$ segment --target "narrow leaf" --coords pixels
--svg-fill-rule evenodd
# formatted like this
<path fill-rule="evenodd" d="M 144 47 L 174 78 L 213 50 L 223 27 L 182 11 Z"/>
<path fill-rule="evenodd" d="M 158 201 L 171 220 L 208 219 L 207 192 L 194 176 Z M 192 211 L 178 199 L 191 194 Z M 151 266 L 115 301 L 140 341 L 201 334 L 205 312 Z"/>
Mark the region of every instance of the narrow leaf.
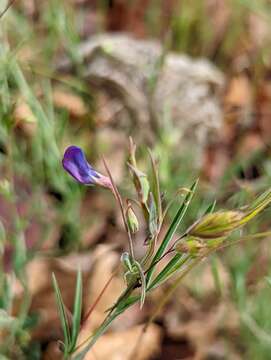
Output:
<path fill-rule="evenodd" d="M 164 253 L 169 243 L 173 237 L 185 214 L 191 201 L 197 185 L 198 184 L 198 180 L 196 180 L 191 187 L 182 204 L 175 216 L 161 244 L 153 258 L 150 268 L 147 275 L 146 282 L 148 284 L 150 280 L 155 268 L 154 264 L 158 262 L 158 261 Z"/>
<path fill-rule="evenodd" d="M 74 305 L 73 315 L 72 326 L 72 335 L 71 340 L 70 351 L 72 351 L 75 347 L 79 332 L 80 328 L 81 319 L 82 307 L 82 275 L 80 270 L 78 270 L 77 276 L 76 287 Z"/>
<path fill-rule="evenodd" d="M 152 188 L 154 198 L 156 205 L 158 215 L 158 219 L 159 223 L 161 222 L 163 217 L 162 210 L 161 196 L 160 189 L 159 177 L 158 168 L 154 158 L 150 150 L 149 153 L 151 160 L 153 176 L 153 184 Z"/>
<path fill-rule="evenodd" d="M 177 253 L 168 263 L 163 269 L 150 284 L 147 289 L 148 291 L 160 285 L 170 277 L 173 273 L 178 271 L 181 267 L 183 265 L 190 259 L 190 255 L 182 255 L 178 253 Z"/>
<path fill-rule="evenodd" d="M 207 208 L 204 213 L 204 215 L 211 213 L 213 213 L 214 210 L 216 205 L 216 200 L 214 200 Z"/>
<path fill-rule="evenodd" d="M 64 338 L 65 349 L 66 351 L 69 347 L 70 343 L 70 338 L 71 340 L 70 334 L 67 316 L 65 309 L 65 305 L 64 305 L 59 287 L 55 276 L 53 272 L 52 277 L 53 285 L 56 297 L 56 301 L 58 309 L 60 319 L 62 328 L 63 330 Z"/>

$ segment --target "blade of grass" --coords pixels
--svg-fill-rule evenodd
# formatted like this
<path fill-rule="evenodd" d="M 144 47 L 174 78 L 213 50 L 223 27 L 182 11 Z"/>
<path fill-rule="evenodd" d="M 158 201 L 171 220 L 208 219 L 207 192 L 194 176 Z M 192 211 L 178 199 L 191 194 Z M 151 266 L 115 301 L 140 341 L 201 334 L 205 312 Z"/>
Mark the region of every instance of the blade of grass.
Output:
<path fill-rule="evenodd" d="M 158 170 L 158 166 L 157 166 L 154 158 L 150 150 L 149 149 L 149 154 L 151 161 L 153 177 L 153 195 L 155 200 L 158 216 L 158 222 L 161 223 L 162 219 L 162 209 L 161 198 L 160 187 Z"/>
<path fill-rule="evenodd" d="M 52 277 L 53 285 L 56 297 L 56 300 L 60 319 L 63 331 L 64 336 L 65 352 L 68 350 L 69 345 L 71 341 L 71 337 L 68 322 L 68 320 L 60 290 L 55 276 L 53 272 Z"/>
<path fill-rule="evenodd" d="M 81 319 L 82 307 L 82 274 L 80 270 L 78 270 L 77 276 L 76 287 L 74 305 L 73 317 L 72 324 L 72 331 L 70 349 L 68 350 L 72 351 L 75 347 L 80 328 Z"/>
<path fill-rule="evenodd" d="M 150 267 L 150 269 L 147 275 L 146 279 L 146 283 L 148 284 L 155 269 L 155 266 L 151 266 L 155 263 L 160 259 L 167 247 L 169 243 L 173 237 L 185 214 L 191 201 L 197 185 L 198 184 L 198 180 L 196 180 L 192 185 L 189 192 L 186 196 L 181 206 L 175 216 L 161 244 L 153 258 Z"/>
<path fill-rule="evenodd" d="M 216 200 L 214 200 L 207 208 L 203 215 L 206 215 L 213 212 L 215 208 L 216 204 Z"/>
<path fill-rule="evenodd" d="M 213 255 L 210 260 L 211 264 L 211 268 L 212 274 L 214 281 L 215 287 L 217 291 L 217 293 L 221 296 L 223 293 L 222 283 L 220 277 L 218 267 L 217 257 L 214 255 Z"/>
<path fill-rule="evenodd" d="M 182 255 L 177 253 L 157 276 L 149 285 L 147 289 L 147 290 L 151 290 L 160 285 L 170 276 L 189 260 L 191 257 L 188 255 Z"/>

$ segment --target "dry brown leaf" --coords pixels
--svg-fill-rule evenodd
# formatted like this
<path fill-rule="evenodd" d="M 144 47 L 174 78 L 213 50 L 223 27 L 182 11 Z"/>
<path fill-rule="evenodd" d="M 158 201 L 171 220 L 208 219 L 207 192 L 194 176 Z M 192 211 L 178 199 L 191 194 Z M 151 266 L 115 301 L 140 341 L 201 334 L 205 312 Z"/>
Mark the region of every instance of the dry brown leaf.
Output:
<path fill-rule="evenodd" d="M 116 269 L 119 262 L 119 254 L 114 251 L 107 245 L 98 245 L 94 251 L 93 256 L 96 259 L 91 278 L 89 279 L 85 289 L 84 303 L 85 315 L 98 298 L 104 287 L 109 280 Z M 87 322 L 80 333 L 79 343 L 94 329 L 102 322 L 105 316 L 105 311 L 112 306 L 124 288 L 124 281 L 118 276 L 114 276 L 104 294 L 96 305 Z"/>
<path fill-rule="evenodd" d="M 77 95 L 73 93 L 65 91 L 61 89 L 55 89 L 53 92 L 53 101 L 55 106 L 58 107 L 62 108 L 68 111 L 72 116 L 77 117 L 82 117 L 86 115 L 87 113 L 87 109 L 82 99 Z"/>
<path fill-rule="evenodd" d="M 83 275 L 86 274 L 87 276 L 90 272 L 92 268 L 94 259 L 93 253 L 89 252 L 83 252 L 85 253 L 80 253 L 70 254 L 66 256 L 63 256 L 59 258 L 55 258 L 53 261 L 55 266 L 62 271 L 68 274 L 69 272 L 72 276 L 73 275 L 80 269 Z"/>
<path fill-rule="evenodd" d="M 215 282 L 213 272 L 212 274 L 211 264 L 208 262 L 204 262 L 191 272 L 185 277 L 183 283 L 190 291 L 195 292 L 202 298 L 209 298 L 212 296 L 217 294 L 217 290 Z M 226 294 L 230 283 L 229 274 L 222 262 L 217 258 L 216 264 L 220 282 L 222 286 L 222 291 Z"/>
<path fill-rule="evenodd" d="M 86 356 L 85 360 L 132 360 L 130 357 L 133 353 L 137 341 L 142 333 L 142 326 L 137 326 L 128 330 L 104 335 L 98 341 L 91 351 Z M 151 359 L 159 353 L 162 334 L 161 329 L 159 326 L 152 324 L 143 335 L 136 352 L 136 360 L 144 360 Z"/>
<path fill-rule="evenodd" d="M 246 76 L 241 74 L 231 79 L 224 100 L 227 107 L 234 108 L 240 108 L 247 107 L 251 104 L 252 94 L 251 84 Z"/>
<path fill-rule="evenodd" d="M 244 135 L 244 136 L 240 141 L 238 144 L 237 149 L 237 155 L 246 157 L 254 152 L 258 150 L 263 149 L 264 145 L 263 140 L 259 134 L 255 132 L 249 132 Z"/>
<path fill-rule="evenodd" d="M 258 122 L 263 138 L 267 143 L 270 143 L 271 133 L 271 123 L 270 119 L 271 113 L 271 85 L 269 81 L 265 81 L 259 88 L 259 92 L 257 100 L 257 104 L 260 111 L 260 114 Z"/>

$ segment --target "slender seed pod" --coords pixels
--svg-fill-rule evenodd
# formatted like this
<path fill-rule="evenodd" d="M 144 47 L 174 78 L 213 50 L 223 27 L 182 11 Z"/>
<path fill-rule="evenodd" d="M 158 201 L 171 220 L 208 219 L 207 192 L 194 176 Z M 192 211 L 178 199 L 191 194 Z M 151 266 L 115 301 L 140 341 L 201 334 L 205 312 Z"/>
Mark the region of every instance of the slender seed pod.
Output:
<path fill-rule="evenodd" d="M 137 218 L 132 207 L 130 202 L 128 201 L 126 212 L 127 224 L 132 234 L 136 233 L 139 229 L 139 223 Z"/>

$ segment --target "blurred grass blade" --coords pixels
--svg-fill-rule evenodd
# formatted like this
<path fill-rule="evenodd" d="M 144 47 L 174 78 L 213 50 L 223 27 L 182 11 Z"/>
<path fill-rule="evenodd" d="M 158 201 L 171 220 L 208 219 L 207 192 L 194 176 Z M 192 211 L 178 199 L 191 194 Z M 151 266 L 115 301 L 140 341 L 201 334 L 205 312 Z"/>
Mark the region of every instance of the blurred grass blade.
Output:
<path fill-rule="evenodd" d="M 267 277 L 265 278 L 269 286 L 271 287 L 271 278 L 269 277 Z"/>
<path fill-rule="evenodd" d="M 149 215 L 149 231 L 151 235 L 152 238 L 156 237 L 158 230 L 157 212 L 156 205 L 153 194 L 154 193 L 150 192 L 150 196 Z"/>
<path fill-rule="evenodd" d="M 190 258 L 190 256 L 184 255 L 177 253 L 168 263 L 164 268 L 149 285 L 147 288 L 148 291 L 160 285 L 170 276 L 175 272 L 179 270 L 183 264 L 184 265 Z"/>
<path fill-rule="evenodd" d="M 53 285 L 56 297 L 57 306 L 63 331 L 64 337 L 65 350 L 66 352 L 71 342 L 71 338 L 70 334 L 68 321 L 67 316 L 65 309 L 65 305 L 64 305 L 59 287 L 55 276 L 53 272 L 52 277 Z"/>
<path fill-rule="evenodd" d="M 243 218 L 240 224 L 245 224 L 257 215 L 268 206 L 271 202 L 271 189 L 270 189 L 266 191 L 258 197 L 256 199 L 248 208 L 245 212 L 246 214 Z"/>
<path fill-rule="evenodd" d="M 214 255 L 212 255 L 210 260 L 211 264 L 211 269 L 214 281 L 215 287 L 217 291 L 217 293 L 221 296 L 223 293 L 222 283 L 220 277 L 219 273 L 217 257 Z"/>
<path fill-rule="evenodd" d="M 203 215 L 207 215 L 208 214 L 213 213 L 214 210 L 216 205 L 216 200 L 214 200 L 207 208 L 204 213 Z"/>
<path fill-rule="evenodd" d="M 158 217 L 158 223 L 161 223 L 163 217 L 162 210 L 161 195 L 160 190 L 159 175 L 158 171 L 158 167 L 152 154 L 150 150 L 149 149 L 149 153 L 151 161 L 153 177 L 153 181 L 152 188 L 153 195 L 156 205 Z"/>
<path fill-rule="evenodd" d="M 76 287 L 74 305 L 73 313 L 72 328 L 72 332 L 70 350 L 71 351 L 74 349 L 78 336 L 80 328 L 82 309 L 82 275 L 81 270 L 78 270 L 77 276 Z"/>
<path fill-rule="evenodd" d="M 158 262 L 161 257 L 166 249 L 169 243 L 173 237 L 178 227 L 186 212 L 191 201 L 197 185 L 198 184 L 198 180 L 196 180 L 192 185 L 181 206 L 175 216 L 161 244 L 153 258 L 150 266 L 150 270 L 149 270 L 147 275 L 146 282 L 148 284 L 155 269 L 155 268 L 154 264 Z"/>

